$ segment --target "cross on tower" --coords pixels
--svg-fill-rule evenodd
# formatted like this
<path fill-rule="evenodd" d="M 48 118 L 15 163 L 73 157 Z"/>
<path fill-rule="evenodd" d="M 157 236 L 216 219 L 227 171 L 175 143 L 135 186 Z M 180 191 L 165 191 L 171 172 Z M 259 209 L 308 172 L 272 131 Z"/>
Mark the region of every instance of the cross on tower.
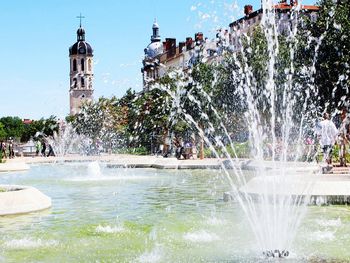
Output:
<path fill-rule="evenodd" d="M 81 26 L 82 18 L 86 18 L 83 16 L 82 16 L 81 12 L 80 15 L 75 18 L 79 18 L 80 20 L 80 28 Z"/>

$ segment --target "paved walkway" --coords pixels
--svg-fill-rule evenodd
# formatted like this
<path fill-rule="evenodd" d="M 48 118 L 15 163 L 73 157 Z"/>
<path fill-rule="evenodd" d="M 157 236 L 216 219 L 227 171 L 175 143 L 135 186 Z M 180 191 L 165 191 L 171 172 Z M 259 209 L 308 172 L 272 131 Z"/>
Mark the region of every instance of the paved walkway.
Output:
<path fill-rule="evenodd" d="M 335 174 L 342 175 L 346 174 L 350 176 L 350 169 L 349 165 L 348 167 L 339 167 L 339 164 L 334 164 L 333 168 L 328 171 L 323 172 L 326 174 Z"/>

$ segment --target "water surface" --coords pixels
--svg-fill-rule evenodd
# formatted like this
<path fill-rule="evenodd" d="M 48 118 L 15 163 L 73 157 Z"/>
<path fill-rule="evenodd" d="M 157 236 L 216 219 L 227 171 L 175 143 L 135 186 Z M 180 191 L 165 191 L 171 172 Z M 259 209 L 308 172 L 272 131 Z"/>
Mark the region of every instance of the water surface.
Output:
<path fill-rule="evenodd" d="M 28 172 L 0 174 L 0 184 L 18 184 L 34 186 L 52 198 L 52 208 L 46 211 L 18 216 L 0 217 L 0 262 L 193 262 L 261 262 L 265 261 L 257 250 L 254 239 L 241 209 L 237 203 L 222 201 L 223 192 L 231 190 L 220 171 L 200 170 L 189 171 L 183 170 L 168 170 L 108 168 L 98 164 L 74 163 L 73 164 L 33 165 Z M 332 260 L 338 262 L 350 260 L 350 209 L 345 206 L 332 206 L 330 207 L 310 207 L 307 215 L 299 231 L 290 258 L 285 262 L 316 262 L 321 259 Z"/>

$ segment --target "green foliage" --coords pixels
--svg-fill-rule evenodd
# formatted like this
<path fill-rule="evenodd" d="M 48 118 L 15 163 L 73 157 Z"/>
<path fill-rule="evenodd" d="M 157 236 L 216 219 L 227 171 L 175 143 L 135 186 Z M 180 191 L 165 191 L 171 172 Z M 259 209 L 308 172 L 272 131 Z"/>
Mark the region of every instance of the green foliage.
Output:
<path fill-rule="evenodd" d="M 19 117 L 12 117 L 8 116 L 6 117 L 2 117 L 0 120 L 1 123 L 3 124 L 5 133 L 7 138 L 21 138 L 22 135 L 24 131 L 24 125 L 22 121 Z"/>
<path fill-rule="evenodd" d="M 234 157 L 241 158 L 249 158 L 250 156 L 250 150 L 248 141 L 243 143 L 234 143 L 233 148 L 229 145 L 225 146 L 225 150 L 221 147 L 215 147 L 216 152 L 218 153 L 219 157 L 223 158 L 227 158 L 227 152 L 231 158 L 236 158 Z M 204 154 L 205 158 L 214 158 L 216 157 L 214 152 L 209 148 L 205 148 L 204 150 Z"/>
<path fill-rule="evenodd" d="M 319 47 L 317 57 L 316 68 L 315 83 L 320 89 L 320 97 L 322 105 L 329 103 L 330 105 L 330 109 L 334 109 L 340 106 L 345 101 L 349 100 L 349 87 L 350 81 L 349 76 L 350 70 L 349 66 L 350 56 L 350 22 L 349 18 L 350 8 L 350 2 L 342 0 L 337 1 L 329 0 L 322 0 L 318 3 L 321 7 L 317 21 L 314 23 L 310 23 L 309 28 L 311 31 L 313 37 L 317 37 L 322 41 Z"/>
<path fill-rule="evenodd" d="M 29 124 L 24 124 L 19 117 L 13 117 L 7 116 L 9 117 L 4 117 L 0 119 L 0 139 L 3 140 L 10 139 L 8 138 L 18 139 L 22 142 L 26 142 L 30 139 L 36 136 L 52 136 L 55 131 L 58 131 L 57 119 L 55 116 L 51 116 L 47 119 L 34 120 Z"/>
<path fill-rule="evenodd" d="M 0 140 L 2 140 L 6 139 L 7 135 L 4 127 L 4 124 L 0 122 Z"/>
<path fill-rule="evenodd" d="M 65 117 L 66 122 L 69 123 L 73 123 L 76 119 L 75 115 L 69 115 Z"/>
<path fill-rule="evenodd" d="M 333 145 L 332 160 L 335 163 L 339 163 L 340 161 L 339 155 L 340 151 L 339 149 L 339 145 L 335 145 L 334 147 Z M 346 162 L 348 165 L 350 162 L 350 155 L 349 150 L 349 146 L 348 144 L 346 148 L 347 150 L 345 154 Z M 323 156 L 324 155 L 320 156 L 319 155 L 319 160 L 322 160 Z"/>
<path fill-rule="evenodd" d="M 97 102 L 88 102 L 82 105 L 80 112 L 71 119 L 73 126 L 79 134 L 83 135 L 90 139 L 95 143 L 98 142 L 102 142 L 105 148 L 112 148 L 116 146 L 119 142 L 118 125 L 119 118 L 118 113 L 118 107 L 116 107 L 118 101 L 114 96 L 110 99 L 105 98 L 101 97 Z"/>
<path fill-rule="evenodd" d="M 227 150 L 231 157 L 235 157 L 236 156 L 239 158 L 249 158 L 250 156 L 250 151 L 249 142 L 246 142 L 242 143 L 235 143 L 233 149 L 234 147 L 234 151 L 230 145 L 229 147 L 228 145 Z"/>
<path fill-rule="evenodd" d="M 58 132 L 57 116 L 51 116 L 47 119 L 42 118 L 39 120 L 34 120 L 29 124 L 23 124 L 23 131 L 21 137 L 21 142 L 25 142 L 29 141 L 29 139 L 39 136 L 47 137 L 48 136 L 53 136 L 54 132 Z"/>
<path fill-rule="evenodd" d="M 120 154 L 124 154 L 141 155 L 148 155 L 150 153 L 148 149 L 145 147 L 132 147 L 128 148 L 123 148 L 117 149 L 113 152 L 115 153 Z"/>
<path fill-rule="evenodd" d="M 136 98 L 133 110 L 136 114 L 135 115 L 135 119 L 131 120 L 133 125 L 130 129 L 133 139 L 130 145 L 137 147 L 142 145 L 147 147 L 149 150 L 151 145 L 150 140 L 151 140 L 150 135 L 154 130 L 157 134 L 161 131 L 167 130 L 169 126 L 169 119 L 171 107 L 171 101 L 169 96 L 166 91 L 161 90 L 157 89 L 153 89 Z"/>
<path fill-rule="evenodd" d="M 191 73 L 193 80 L 196 84 L 200 84 L 202 88 L 203 88 L 205 92 L 210 93 L 211 91 L 212 84 L 214 80 L 214 74 L 215 74 L 214 70 L 214 65 L 210 64 L 203 63 L 199 63 L 194 66 L 194 67 Z"/>

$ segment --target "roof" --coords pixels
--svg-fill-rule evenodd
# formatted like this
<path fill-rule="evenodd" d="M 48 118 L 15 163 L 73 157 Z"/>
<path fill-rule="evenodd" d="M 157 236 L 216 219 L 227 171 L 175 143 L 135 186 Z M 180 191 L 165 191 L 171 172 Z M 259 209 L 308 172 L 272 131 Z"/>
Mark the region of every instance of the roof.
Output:
<path fill-rule="evenodd" d="M 250 19 L 255 17 L 263 12 L 262 8 L 259 9 L 253 12 L 248 15 L 241 18 L 229 24 L 229 27 L 232 27 L 236 25 L 241 23 L 242 21 Z M 274 9 L 278 12 L 286 12 L 291 10 L 296 7 L 295 6 L 287 4 L 288 3 L 281 3 L 274 5 Z M 319 11 L 320 7 L 319 6 L 307 5 L 301 5 L 300 10 L 308 12 L 317 11 Z"/>
<path fill-rule="evenodd" d="M 33 120 L 27 119 L 23 119 L 22 123 L 25 124 L 30 124 L 34 121 Z"/>
<path fill-rule="evenodd" d="M 244 20 L 245 20 L 256 17 L 258 14 L 262 13 L 262 9 L 259 9 L 251 13 L 247 16 L 245 16 L 229 24 L 229 27 L 232 27 L 240 23 Z"/>
<path fill-rule="evenodd" d="M 93 56 L 93 50 L 89 43 L 88 43 L 84 41 L 78 41 L 69 48 L 69 55 L 85 54 L 89 56 Z"/>
<path fill-rule="evenodd" d="M 90 45 L 85 40 L 85 30 L 80 26 L 77 31 L 77 42 L 74 44 L 69 48 L 69 55 L 75 55 L 79 54 L 84 55 L 93 56 L 93 50 Z"/>

